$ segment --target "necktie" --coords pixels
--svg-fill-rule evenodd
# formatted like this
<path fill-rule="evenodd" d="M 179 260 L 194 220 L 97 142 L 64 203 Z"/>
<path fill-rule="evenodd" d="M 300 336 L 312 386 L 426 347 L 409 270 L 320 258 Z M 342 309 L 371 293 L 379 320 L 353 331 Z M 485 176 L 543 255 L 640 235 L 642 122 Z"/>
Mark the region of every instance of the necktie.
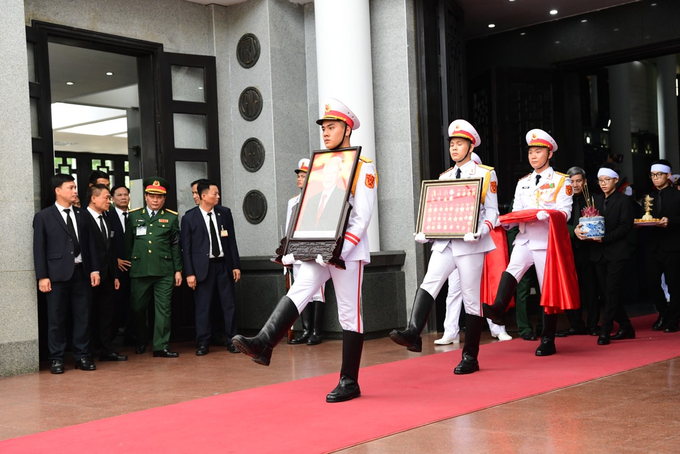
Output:
<path fill-rule="evenodd" d="M 107 233 L 103 220 L 103 216 L 101 215 L 99 215 L 99 223 L 103 238 L 105 243 L 107 242 L 108 238 Z"/>
<path fill-rule="evenodd" d="M 542 175 L 538 174 L 536 176 L 536 181 L 535 185 L 538 186 L 539 182 L 540 178 L 541 180 L 541 176 Z"/>
<path fill-rule="evenodd" d="M 81 250 L 77 236 L 75 230 L 73 222 L 70 216 L 70 209 L 64 209 L 64 213 L 66 213 L 66 220 L 67 228 L 72 239 L 74 247 L 74 257 L 81 255 Z"/>
<path fill-rule="evenodd" d="M 210 227 L 210 231 L 212 247 L 212 254 L 216 259 L 220 254 L 219 241 L 215 227 L 212 220 L 212 212 L 208 213 Z"/>
<path fill-rule="evenodd" d="M 327 197 L 327 195 L 325 194 L 323 194 L 321 200 L 321 202 L 318 209 L 316 218 L 315 223 L 315 225 L 317 225 L 319 221 L 321 216 L 324 209 L 325 201 Z"/>
<path fill-rule="evenodd" d="M 455 177 L 456 179 L 460 179 L 461 175 L 461 170 L 459 167 L 456 171 Z"/>
<path fill-rule="evenodd" d="M 126 230 L 126 225 L 128 217 L 128 212 L 123 212 L 123 226 L 122 224 L 123 232 L 127 231 Z"/>
<path fill-rule="evenodd" d="M 155 217 L 156 213 L 157 212 L 153 211 L 151 213 L 151 218 Z"/>

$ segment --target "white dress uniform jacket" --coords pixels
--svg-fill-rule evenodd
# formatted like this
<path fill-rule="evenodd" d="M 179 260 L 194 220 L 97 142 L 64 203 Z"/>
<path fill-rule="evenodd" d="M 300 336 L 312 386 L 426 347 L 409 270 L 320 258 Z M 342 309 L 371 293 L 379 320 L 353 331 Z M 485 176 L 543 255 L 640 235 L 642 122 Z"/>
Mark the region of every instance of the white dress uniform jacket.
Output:
<path fill-rule="evenodd" d="M 469 161 L 461 167 L 461 179 L 476 178 L 481 178 L 484 180 L 482 186 L 482 196 L 477 231 L 486 221 L 489 231 L 493 230 L 498 218 L 497 183 L 497 179 L 495 171 L 490 167 L 479 165 L 472 161 Z M 436 239 L 431 249 L 438 252 L 444 251 L 450 241 L 456 241 L 456 246 L 451 248 L 453 256 L 459 256 L 491 251 L 495 249 L 495 245 L 491 236 L 487 234 L 482 237 L 478 242 L 466 242 L 461 239 Z M 456 169 L 459 167 L 455 166 L 440 175 L 439 180 L 451 180 L 455 179 Z"/>
<path fill-rule="evenodd" d="M 360 159 L 359 164 L 358 175 L 354 180 L 352 190 L 349 197 L 349 202 L 352 206 L 345 235 L 343 247 L 340 258 L 346 261 L 362 261 L 370 264 L 370 248 L 368 238 L 368 228 L 373 212 L 376 196 L 378 182 L 375 168 L 372 163 Z"/>
<path fill-rule="evenodd" d="M 572 207 L 572 196 L 571 181 L 568 176 L 555 171 L 552 167 L 549 167 L 539 175 L 542 175 L 537 185 L 535 171 L 519 180 L 516 188 L 512 211 L 518 211 L 528 209 L 538 209 L 545 210 L 550 209 L 562 211 L 568 221 L 571 215 Z M 513 245 L 527 245 L 530 250 L 547 249 L 547 243 L 550 224 L 546 221 L 532 221 L 532 222 L 520 224 L 520 232 L 514 240 Z"/>

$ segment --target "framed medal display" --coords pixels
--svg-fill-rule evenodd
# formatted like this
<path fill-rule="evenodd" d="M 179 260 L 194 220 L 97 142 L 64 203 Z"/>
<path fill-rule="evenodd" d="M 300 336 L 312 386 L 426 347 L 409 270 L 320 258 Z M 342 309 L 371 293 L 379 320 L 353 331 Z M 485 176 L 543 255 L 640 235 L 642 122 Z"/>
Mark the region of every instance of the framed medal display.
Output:
<path fill-rule="evenodd" d="M 463 238 L 466 233 L 477 231 L 483 179 L 477 178 L 471 179 L 443 180 L 423 180 L 421 188 L 421 194 L 416 231 L 424 233 L 426 238 Z"/>

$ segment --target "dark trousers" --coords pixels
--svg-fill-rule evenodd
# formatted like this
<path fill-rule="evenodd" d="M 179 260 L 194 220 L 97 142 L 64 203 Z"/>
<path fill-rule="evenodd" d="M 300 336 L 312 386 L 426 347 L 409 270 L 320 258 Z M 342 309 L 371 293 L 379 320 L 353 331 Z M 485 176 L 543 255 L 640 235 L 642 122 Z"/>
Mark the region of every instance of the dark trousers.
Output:
<path fill-rule="evenodd" d="M 47 306 L 48 326 L 48 344 L 50 352 L 50 360 L 58 359 L 63 360 L 66 347 L 67 318 L 71 315 L 73 324 L 72 344 L 74 357 L 77 361 L 82 357 L 89 356 L 90 328 L 90 309 L 91 287 L 90 279 L 81 266 L 77 266 L 70 280 L 63 282 L 51 282 L 52 290 L 45 294 Z"/>
<path fill-rule="evenodd" d="M 648 255 L 647 270 L 647 290 L 652 301 L 661 315 L 665 317 L 668 323 L 673 323 L 677 324 L 680 318 L 680 253 L 670 253 L 662 251 L 654 251 Z M 670 296 L 670 305 L 666 300 L 661 287 L 661 275 L 665 273 L 665 279 Z"/>
<path fill-rule="evenodd" d="M 202 281 L 197 283 L 194 296 L 196 312 L 196 330 L 197 334 L 196 339 L 198 345 L 208 345 L 211 334 L 211 303 L 215 295 L 217 295 L 222 309 L 227 342 L 231 344 L 231 339 L 236 333 L 236 326 L 234 318 L 235 302 L 235 287 L 232 273 L 228 268 L 224 261 L 210 261 L 208 272 L 206 278 Z"/>
<path fill-rule="evenodd" d="M 116 327 L 125 327 L 125 336 L 128 340 L 134 336 L 133 316 L 131 304 L 130 281 L 129 271 L 123 272 L 119 271 L 119 279 L 120 285 L 119 289 L 115 291 L 114 295 L 115 303 L 114 303 L 116 314 Z"/>
<path fill-rule="evenodd" d="M 608 261 L 602 258 L 601 260 L 595 263 L 598 291 L 605 302 L 604 313 L 604 319 L 602 327 L 602 333 L 606 334 L 611 332 L 615 320 L 621 328 L 628 328 L 631 324 L 622 303 L 621 298 L 621 288 L 622 280 L 626 264 L 625 260 Z"/>
<path fill-rule="evenodd" d="M 588 260 L 588 256 L 582 257 L 578 250 L 574 250 L 574 255 L 580 295 L 580 308 L 566 311 L 571 326 L 575 329 L 583 329 L 587 326 L 590 329 L 594 329 L 598 326 L 600 315 L 599 305 L 596 290 L 595 276 L 596 274 L 594 263 Z M 587 324 L 584 324 L 582 313 L 585 308 L 587 315 Z"/>
<path fill-rule="evenodd" d="M 92 338 L 93 350 L 98 350 L 101 355 L 108 354 L 114 352 L 112 344 L 117 330 L 117 320 L 115 311 L 114 286 L 114 277 L 109 275 L 99 283 L 100 285 L 92 289 L 92 303 L 91 307 L 92 321 Z"/>
<path fill-rule="evenodd" d="M 515 312 L 519 336 L 534 331 L 530 319 L 529 311 L 537 313 L 538 309 L 534 307 L 529 307 L 530 290 L 533 284 L 539 292 L 538 297 L 540 301 L 540 292 L 534 265 L 527 271 L 517 285 L 515 297 Z M 540 333 L 542 329 L 542 320 L 539 318 L 537 329 Z"/>

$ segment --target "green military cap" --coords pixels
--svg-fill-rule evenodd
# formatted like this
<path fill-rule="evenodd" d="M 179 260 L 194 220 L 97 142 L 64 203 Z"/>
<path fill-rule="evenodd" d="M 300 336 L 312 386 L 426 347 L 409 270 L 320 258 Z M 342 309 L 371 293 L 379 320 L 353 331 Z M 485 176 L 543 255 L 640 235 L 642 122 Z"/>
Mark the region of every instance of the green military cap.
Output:
<path fill-rule="evenodd" d="M 148 177 L 149 178 L 144 179 L 143 184 L 145 193 L 157 194 L 161 194 L 166 195 L 169 185 L 166 179 L 158 176 Z"/>

